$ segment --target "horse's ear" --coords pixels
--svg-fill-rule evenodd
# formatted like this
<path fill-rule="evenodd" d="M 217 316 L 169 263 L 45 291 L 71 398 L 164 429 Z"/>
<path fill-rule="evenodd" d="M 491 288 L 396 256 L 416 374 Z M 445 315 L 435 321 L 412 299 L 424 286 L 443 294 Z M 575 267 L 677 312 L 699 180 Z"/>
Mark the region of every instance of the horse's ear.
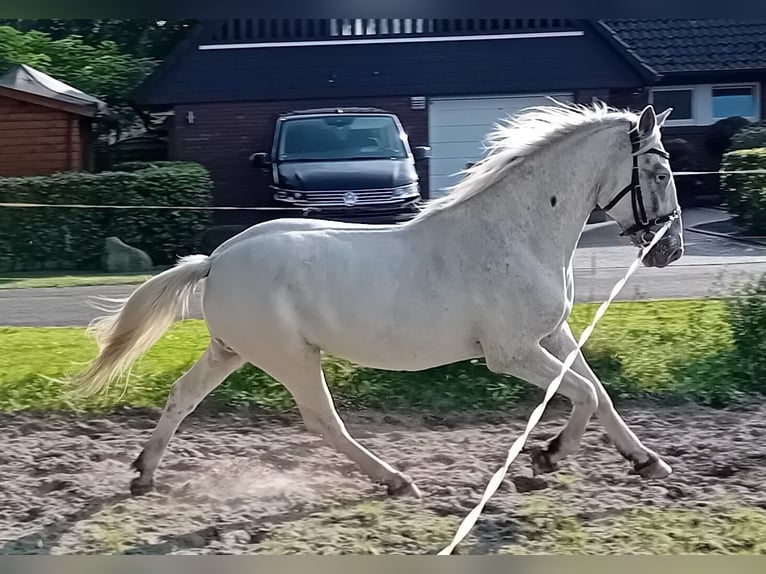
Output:
<path fill-rule="evenodd" d="M 653 106 L 650 104 L 645 107 L 640 116 L 638 124 L 638 129 L 641 136 L 647 136 L 651 134 L 657 124 L 657 118 Z"/>
<path fill-rule="evenodd" d="M 657 124 L 659 128 L 662 128 L 666 120 L 673 110 L 672 106 L 668 108 L 657 116 Z"/>

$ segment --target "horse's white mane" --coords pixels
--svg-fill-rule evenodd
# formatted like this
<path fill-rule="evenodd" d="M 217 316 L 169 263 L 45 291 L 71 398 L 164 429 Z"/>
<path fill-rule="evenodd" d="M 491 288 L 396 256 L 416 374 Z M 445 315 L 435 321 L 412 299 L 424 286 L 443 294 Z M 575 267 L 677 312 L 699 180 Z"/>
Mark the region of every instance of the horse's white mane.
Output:
<path fill-rule="evenodd" d="M 561 102 L 551 99 L 557 105 L 528 107 L 500 124 L 486 138 L 485 147 L 488 152 L 483 159 L 461 172 L 466 175 L 458 184 L 448 189 L 448 194 L 428 203 L 412 221 L 423 219 L 435 213 L 462 202 L 486 189 L 500 178 L 508 168 L 515 166 L 547 145 L 584 127 L 625 122 L 635 130 L 639 116 L 635 113 L 610 107 L 602 102 L 586 105 Z M 658 143 L 661 134 L 657 128 L 653 137 L 643 142 L 638 154 Z"/>

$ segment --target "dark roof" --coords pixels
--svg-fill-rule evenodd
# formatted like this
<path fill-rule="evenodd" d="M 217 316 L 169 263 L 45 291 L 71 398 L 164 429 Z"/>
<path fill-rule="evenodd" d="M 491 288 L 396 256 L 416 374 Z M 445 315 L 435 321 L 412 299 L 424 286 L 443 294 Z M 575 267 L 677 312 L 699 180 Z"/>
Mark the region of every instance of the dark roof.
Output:
<path fill-rule="evenodd" d="M 38 96 L 77 107 L 83 115 L 93 116 L 98 115 L 109 115 L 107 104 L 100 100 L 25 64 L 20 64 L 13 67 L 0 77 L 0 87 Z"/>
<path fill-rule="evenodd" d="M 250 47 L 242 40 L 211 40 L 206 28 L 212 24 L 202 24 L 131 95 L 139 104 L 157 106 L 231 101 L 306 100 L 374 97 L 453 96 L 507 93 L 567 92 L 578 89 L 632 89 L 647 84 L 644 68 L 609 46 L 608 34 L 587 22 L 577 21 L 571 25 L 583 35 L 555 35 L 542 39 L 522 34 L 511 41 L 491 35 L 486 39 L 466 41 L 428 41 L 408 43 L 359 43 L 331 42 L 309 46 L 297 41 L 291 46 L 286 42 Z M 246 45 L 239 49 L 198 49 L 199 44 L 238 44 Z M 573 33 L 568 29 L 559 32 Z"/>
<path fill-rule="evenodd" d="M 688 19 L 605 20 L 599 22 L 642 63 L 662 74 L 756 70 L 766 70 L 766 20 L 706 19 L 702 20 Z"/>

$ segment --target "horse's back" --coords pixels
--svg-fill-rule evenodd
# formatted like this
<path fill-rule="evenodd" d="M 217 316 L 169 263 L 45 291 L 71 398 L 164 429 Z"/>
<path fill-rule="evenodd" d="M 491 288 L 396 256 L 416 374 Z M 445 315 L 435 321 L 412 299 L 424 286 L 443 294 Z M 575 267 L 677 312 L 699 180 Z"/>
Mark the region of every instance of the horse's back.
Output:
<path fill-rule="evenodd" d="M 335 230 L 360 231 L 381 231 L 395 228 L 395 226 L 344 222 L 306 218 L 280 218 L 253 225 L 225 241 L 212 252 L 211 257 L 218 256 L 231 247 L 252 239 L 256 239 L 264 236 L 289 232 Z"/>
<path fill-rule="evenodd" d="M 341 287 L 331 278 L 341 276 L 345 281 L 341 285 L 368 277 L 376 257 L 388 252 L 391 256 L 402 255 L 405 250 L 390 240 L 398 234 L 390 232 L 393 226 L 371 225 L 308 219 L 291 219 L 285 218 L 256 225 L 233 237 L 218 247 L 211 255 L 211 269 L 205 285 L 205 300 L 214 291 L 218 300 L 243 301 L 256 291 L 259 301 L 269 300 L 272 305 L 281 297 L 321 299 L 323 292 L 336 291 Z"/>

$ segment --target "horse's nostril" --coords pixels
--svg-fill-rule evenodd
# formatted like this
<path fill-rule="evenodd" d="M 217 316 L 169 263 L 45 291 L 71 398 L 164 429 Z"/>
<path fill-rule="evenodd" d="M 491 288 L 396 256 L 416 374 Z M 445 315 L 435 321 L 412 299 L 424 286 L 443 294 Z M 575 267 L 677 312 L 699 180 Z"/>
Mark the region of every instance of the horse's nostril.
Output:
<path fill-rule="evenodd" d="M 676 248 L 671 254 L 669 258 L 669 262 L 672 262 L 678 260 L 682 255 L 682 249 L 680 248 Z"/>

